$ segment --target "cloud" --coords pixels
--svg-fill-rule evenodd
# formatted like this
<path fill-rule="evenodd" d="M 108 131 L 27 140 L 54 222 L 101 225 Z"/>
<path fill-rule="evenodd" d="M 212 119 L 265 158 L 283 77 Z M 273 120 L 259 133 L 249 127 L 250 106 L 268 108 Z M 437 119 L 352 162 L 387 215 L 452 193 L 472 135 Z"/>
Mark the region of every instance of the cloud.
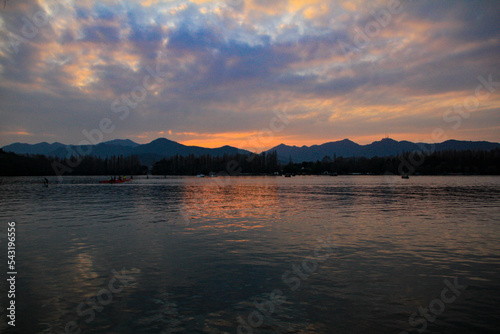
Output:
<path fill-rule="evenodd" d="M 474 93 L 479 75 L 493 75 L 495 81 L 500 81 L 499 65 L 500 39 L 499 9 L 496 1 L 465 2 L 401 1 L 400 11 L 388 15 L 388 1 L 361 1 L 229 0 L 223 2 L 183 1 L 82 1 L 76 4 L 64 1 L 57 13 L 33 1 L 12 3 L 0 19 L 0 114 L 2 121 L 2 146 L 17 140 L 79 142 L 83 129 L 95 128 L 103 117 L 111 117 L 117 126 L 108 139 L 131 137 L 170 131 L 169 138 L 192 143 L 230 143 L 235 133 L 251 134 L 265 127 L 275 109 L 287 110 L 293 120 L 279 139 L 317 143 L 344 138 L 370 138 L 387 133 L 406 134 L 410 137 L 442 124 L 442 114 L 446 107 Z M 492 118 L 493 126 L 485 121 L 484 110 L 498 110 L 500 94 L 496 91 L 481 103 L 481 108 L 451 136 L 460 139 L 496 139 L 497 118 Z M 128 95 L 149 75 L 148 69 L 159 69 L 164 79 L 156 91 L 150 91 L 125 121 L 119 120 L 111 109 L 112 102 Z M 36 14 L 47 13 L 48 20 L 36 28 Z M 22 35 L 32 24 L 37 31 L 28 38 Z M 17 48 L 12 47 L 13 34 L 20 37 Z"/>
<path fill-rule="evenodd" d="M 114 27 L 102 26 L 94 26 L 90 27 L 84 27 L 83 32 L 84 37 L 80 40 L 87 42 L 107 44 L 118 43 L 120 40 L 119 33 L 119 29 Z"/>

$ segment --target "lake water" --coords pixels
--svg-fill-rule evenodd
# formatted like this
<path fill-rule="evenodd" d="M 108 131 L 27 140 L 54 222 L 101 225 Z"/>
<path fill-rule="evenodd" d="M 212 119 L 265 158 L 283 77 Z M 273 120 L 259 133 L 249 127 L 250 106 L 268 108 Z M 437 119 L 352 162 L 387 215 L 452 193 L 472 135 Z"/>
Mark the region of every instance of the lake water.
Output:
<path fill-rule="evenodd" d="M 98 184 L 99 177 L 66 177 L 61 184 L 54 178 L 46 188 L 39 178 L 0 178 L 1 311 L 0 333 L 65 333 L 126 333 L 403 333 L 414 333 L 425 328 L 425 333 L 498 333 L 497 313 L 500 308 L 500 177 L 436 177 L 412 176 L 409 181 L 393 176 L 299 176 L 295 177 L 169 178 L 139 178 L 123 184 Z M 7 224 L 16 221 L 16 329 L 7 325 Z"/>

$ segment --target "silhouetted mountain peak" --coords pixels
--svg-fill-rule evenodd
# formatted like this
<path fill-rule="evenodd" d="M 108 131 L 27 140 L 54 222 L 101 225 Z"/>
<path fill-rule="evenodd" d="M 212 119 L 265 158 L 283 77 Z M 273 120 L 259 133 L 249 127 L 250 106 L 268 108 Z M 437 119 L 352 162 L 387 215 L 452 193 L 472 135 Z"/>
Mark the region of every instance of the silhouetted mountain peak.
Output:
<path fill-rule="evenodd" d="M 167 143 L 169 143 L 174 142 L 170 140 L 163 137 L 156 139 L 150 142 L 150 144 Z"/>
<path fill-rule="evenodd" d="M 347 143 L 358 144 L 354 142 L 347 138 L 344 139 L 337 142 L 340 143 Z"/>
<path fill-rule="evenodd" d="M 174 141 L 170 140 L 166 138 L 159 138 L 157 139 L 156 139 L 147 144 L 141 145 L 142 146 L 146 146 L 163 147 L 172 146 L 185 146 L 181 144 Z"/>

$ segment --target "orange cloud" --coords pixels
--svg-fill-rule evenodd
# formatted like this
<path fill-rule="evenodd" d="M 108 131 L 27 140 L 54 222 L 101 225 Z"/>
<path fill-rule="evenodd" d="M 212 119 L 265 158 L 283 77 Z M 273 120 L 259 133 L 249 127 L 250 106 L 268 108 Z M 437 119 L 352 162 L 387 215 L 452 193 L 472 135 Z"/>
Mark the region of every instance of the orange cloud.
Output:
<path fill-rule="evenodd" d="M 158 4 L 159 1 L 157 0 L 145 0 L 141 2 L 141 5 L 145 7 L 150 7 L 150 6 Z"/>
<path fill-rule="evenodd" d="M 6 132 L 7 135 L 11 135 L 24 136 L 32 136 L 35 134 L 24 131 L 17 131 L 15 132 Z"/>

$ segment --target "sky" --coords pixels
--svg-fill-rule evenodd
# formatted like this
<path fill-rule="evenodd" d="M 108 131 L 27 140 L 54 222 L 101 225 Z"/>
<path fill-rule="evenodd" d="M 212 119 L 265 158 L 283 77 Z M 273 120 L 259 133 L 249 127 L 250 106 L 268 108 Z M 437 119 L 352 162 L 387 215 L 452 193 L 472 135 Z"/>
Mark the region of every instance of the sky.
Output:
<path fill-rule="evenodd" d="M 154 0 L 109 1 L 69 0 L 34 1 L 10 0 L 0 11 L 0 147 L 12 143 L 60 142 L 66 144 L 92 143 L 125 138 L 145 144 L 161 136 L 188 145 L 215 147 L 229 145 L 259 152 L 282 143 L 299 146 L 317 144 L 349 138 L 361 145 L 387 137 L 418 142 L 441 142 L 448 139 L 500 141 L 500 7 L 497 1 L 357 0 L 353 1 L 289 0 L 168 1 Z"/>

